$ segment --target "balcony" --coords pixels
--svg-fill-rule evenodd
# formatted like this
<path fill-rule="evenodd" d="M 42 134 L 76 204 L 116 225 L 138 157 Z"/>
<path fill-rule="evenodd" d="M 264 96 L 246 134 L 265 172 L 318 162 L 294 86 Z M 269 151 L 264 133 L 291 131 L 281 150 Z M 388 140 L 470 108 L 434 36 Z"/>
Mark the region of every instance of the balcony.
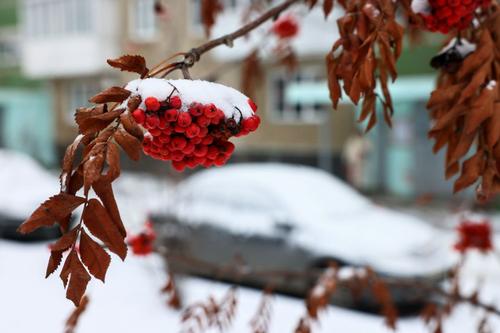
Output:
<path fill-rule="evenodd" d="M 120 52 L 120 29 L 118 16 L 120 0 L 22 0 L 20 9 L 21 29 L 21 67 L 26 75 L 33 78 L 54 78 L 87 75 L 96 75 L 108 69 L 105 59 L 117 56 Z"/>

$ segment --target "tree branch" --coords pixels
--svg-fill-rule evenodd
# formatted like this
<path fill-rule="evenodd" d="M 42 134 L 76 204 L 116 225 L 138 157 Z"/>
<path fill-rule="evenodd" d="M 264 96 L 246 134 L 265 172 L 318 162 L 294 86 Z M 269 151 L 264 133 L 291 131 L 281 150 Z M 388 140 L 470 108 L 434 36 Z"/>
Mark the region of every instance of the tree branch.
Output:
<path fill-rule="evenodd" d="M 293 5 L 304 0 L 288 0 L 276 6 L 271 8 L 253 21 L 251 21 L 233 32 L 214 39 L 198 46 L 185 53 L 180 53 L 176 55 L 184 55 L 184 60 L 170 64 L 168 66 L 157 69 L 160 66 L 155 66 L 153 70 L 149 74 L 149 78 L 167 70 L 161 77 L 164 77 L 173 71 L 179 69 L 183 70 L 184 77 L 186 69 L 192 66 L 197 62 L 198 62 L 203 54 L 221 45 L 225 45 L 231 47 L 233 46 L 234 40 L 244 36 L 264 23 L 269 20 L 279 16 L 284 11 Z"/>

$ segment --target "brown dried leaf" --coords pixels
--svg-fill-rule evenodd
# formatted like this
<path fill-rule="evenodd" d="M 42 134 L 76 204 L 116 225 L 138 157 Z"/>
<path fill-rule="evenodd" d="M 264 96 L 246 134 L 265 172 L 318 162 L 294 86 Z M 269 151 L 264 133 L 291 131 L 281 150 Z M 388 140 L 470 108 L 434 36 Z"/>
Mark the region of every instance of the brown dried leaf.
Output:
<path fill-rule="evenodd" d="M 106 146 L 108 146 L 104 143 L 99 143 L 89 152 L 88 157 L 83 165 L 84 189 L 86 195 L 92 184 L 99 179 L 104 166 L 105 156 L 104 157 Z"/>
<path fill-rule="evenodd" d="M 75 308 L 66 321 L 65 328 L 65 333 L 74 333 L 79 320 L 81 316 L 85 311 L 88 305 L 89 301 L 89 300 L 88 296 L 84 295 L 80 303 L 77 308 Z"/>
<path fill-rule="evenodd" d="M 116 119 L 123 113 L 124 109 L 114 109 L 114 110 L 91 116 L 87 116 L 83 119 L 77 120 L 79 127 L 80 132 L 83 134 L 91 134 L 95 133 L 104 129 Z"/>
<path fill-rule="evenodd" d="M 120 117 L 120 119 L 121 123 L 126 131 L 130 134 L 136 137 L 139 141 L 143 141 L 143 131 L 140 126 L 136 123 L 131 114 L 132 113 L 126 112 L 128 113 L 122 113 Z"/>
<path fill-rule="evenodd" d="M 23 224 L 18 228 L 18 232 L 24 234 L 29 233 L 43 226 L 51 226 L 63 219 L 79 206 L 85 202 L 85 198 L 79 197 L 64 193 L 59 193 L 59 194 L 51 197 L 39 206 Z"/>
<path fill-rule="evenodd" d="M 323 10 L 325 17 L 325 19 L 328 18 L 328 17 L 331 12 L 333 8 L 334 2 L 333 0 L 323 0 Z"/>
<path fill-rule="evenodd" d="M 77 250 L 72 250 L 68 256 L 66 262 L 70 261 L 69 266 L 68 272 L 68 276 L 66 276 L 66 281 L 69 275 L 69 281 L 66 294 L 66 297 L 72 301 L 77 307 L 82 299 L 82 298 L 85 293 L 86 288 L 91 278 L 90 276 L 81 262 L 76 251 Z"/>
<path fill-rule="evenodd" d="M 54 272 L 58 267 L 61 261 L 63 252 L 67 250 L 74 245 L 77 239 L 78 233 L 79 228 L 75 228 L 65 234 L 56 242 L 50 245 L 51 253 L 47 267 L 46 274 L 46 278 Z"/>
<path fill-rule="evenodd" d="M 76 151 L 83 137 L 82 135 L 79 135 L 67 148 L 63 159 L 61 175 L 60 174 L 61 192 L 66 192 L 69 186 L 70 179 L 71 173 L 73 169 L 73 164 Z"/>
<path fill-rule="evenodd" d="M 201 20 L 205 29 L 206 37 L 210 36 L 211 29 L 215 23 L 217 15 L 223 10 L 223 6 L 220 0 L 201 0 L 201 4 L 200 8 L 201 14 Z"/>
<path fill-rule="evenodd" d="M 115 102 L 120 103 L 124 101 L 130 96 L 131 92 L 121 87 L 114 86 L 103 91 L 89 99 L 89 102 L 97 104 L 102 104 L 106 103 Z"/>
<path fill-rule="evenodd" d="M 125 259 L 127 252 L 127 247 L 122 234 L 113 222 L 107 211 L 97 199 L 91 199 L 83 213 L 83 219 L 85 224 L 91 233 L 103 242 L 109 249 L 111 251 L 119 256 L 123 260 Z"/>
<path fill-rule="evenodd" d="M 95 192 L 101 200 L 112 220 L 124 238 L 126 235 L 126 230 L 123 224 L 113 192 L 111 183 L 105 179 L 101 178 L 93 184 L 93 188 Z"/>
<path fill-rule="evenodd" d="M 106 158 L 106 162 L 108 166 L 108 169 L 104 177 L 111 182 L 118 178 L 120 174 L 121 170 L 120 165 L 120 155 L 118 146 L 114 143 L 110 142 L 107 146 Z"/>
<path fill-rule="evenodd" d="M 459 178 L 455 181 L 454 186 L 454 193 L 456 193 L 471 185 L 476 182 L 481 174 L 484 164 L 483 155 L 479 152 L 475 154 L 475 155 L 468 159 L 463 163 L 462 172 Z"/>
<path fill-rule="evenodd" d="M 63 253 L 60 251 L 51 251 L 48 264 L 47 265 L 46 274 L 46 278 L 52 274 L 59 266 L 62 260 Z"/>
<path fill-rule="evenodd" d="M 108 59 L 107 62 L 110 66 L 117 68 L 123 71 L 133 72 L 139 74 L 143 78 L 148 73 L 148 69 L 146 66 L 146 62 L 143 56 L 137 55 L 124 55 L 119 58 L 115 59 Z"/>
<path fill-rule="evenodd" d="M 140 159 L 142 148 L 141 141 L 134 136 L 122 129 L 117 130 L 113 136 L 115 140 L 122 148 L 132 160 L 136 161 Z"/>
<path fill-rule="evenodd" d="M 108 253 L 98 244 L 82 229 L 80 241 L 80 252 L 81 258 L 83 262 L 88 269 L 91 274 L 96 278 L 104 282 L 106 273 L 110 263 L 111 259 Z"/>

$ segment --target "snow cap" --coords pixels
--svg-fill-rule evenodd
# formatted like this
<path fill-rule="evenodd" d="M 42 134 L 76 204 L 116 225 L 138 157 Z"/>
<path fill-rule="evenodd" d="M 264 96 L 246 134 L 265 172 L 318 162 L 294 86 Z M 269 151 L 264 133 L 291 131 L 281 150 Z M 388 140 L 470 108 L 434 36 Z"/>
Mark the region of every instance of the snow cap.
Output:
<path fill-rule="evenodd" d="M 124 88 L 132 92 L 131 97 L 138 95 L 142 98 L 141 108 L 145 108 L 144 102 L 147 97 L 154 97 L 161 101 L 167 100 L 170 96 L 179 96 L 182 101 L 181 111 L 186 112 L 192 103 L 213 104 L 224 112 L 226 119 L 233 118 L 239 122 L 242 115 L 244 119 L 251 117 L 254 113 L 249 103 L 249 98 L 235 89 L 221 84 L 202 80 L 188 80 L 186 79 L 172 80 L 153 78 L 137 79 L 129 82 Z M 127 105 L 128 99 L 121 105 Z"/>

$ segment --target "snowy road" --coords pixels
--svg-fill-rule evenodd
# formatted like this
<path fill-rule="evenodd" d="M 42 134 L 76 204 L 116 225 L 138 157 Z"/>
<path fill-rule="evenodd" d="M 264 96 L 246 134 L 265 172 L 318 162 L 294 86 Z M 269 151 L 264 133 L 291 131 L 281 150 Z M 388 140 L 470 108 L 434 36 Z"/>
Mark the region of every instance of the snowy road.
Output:
<path fill-rule="evenodd" d="M 167 308 L 159 291 L 165 281 L 164 267 L 158 257 L 152 256 L 148 258 L 129 257 L 124 264 L 115 257 L 108 273 L 106 286 L 93 280 L 89 289 L 90 304 L 78 327 L 78 333 L 114 332 L 127 333 L 146 332 L 151 333 L 180 332 L 180 313 Z M 72 304 L 64 298 L 64 291 L 60 280 L 56 275 L 46 280 L 42 278 L 49 252 L 45 244 L 25 245 L 0 240 L 0 333 L 45 333 L 62 332 L 65 319 L 72 309 Z M 321 315 L 321 326 L 316 327 L 315 332 L 377 333 L 390 331 L 383 326 L 383 318 L 333 307 Z M 484 300 L 500 301 L 500 264 L 494 256 L 486 259 L 478 255 L 470 258 L 464 277 L 470 286 L 475 287 L 478 276 L 484 279 Z M 273 312 L 270 332 L 279 333 L 293 332 L 298 319 L 304 311 L 303 303 L 299 300 L 276 295 L 273 305 Z M 187 278 L 179 282 L 184 304 L 206 300 L 210 294 L 220 299 L 227 290 L 228 285 L 194 278 Z M 229 332 L 250 332 L 249 322 L 255 312 L 260 300 L 260 292 L 240 287 L 237 318 Z M 459 306 L 445 325 L 445 332 L 458 333 L 474 332 L 481 313 L 467 306 Z M 410 318 L 399 321 L 398 332 L 408 333 L 429 332 L 418 318 Z M 491 321 L 495 328 L 494 332 L 500 331 L 500 320 L 496 319 Z"/>

